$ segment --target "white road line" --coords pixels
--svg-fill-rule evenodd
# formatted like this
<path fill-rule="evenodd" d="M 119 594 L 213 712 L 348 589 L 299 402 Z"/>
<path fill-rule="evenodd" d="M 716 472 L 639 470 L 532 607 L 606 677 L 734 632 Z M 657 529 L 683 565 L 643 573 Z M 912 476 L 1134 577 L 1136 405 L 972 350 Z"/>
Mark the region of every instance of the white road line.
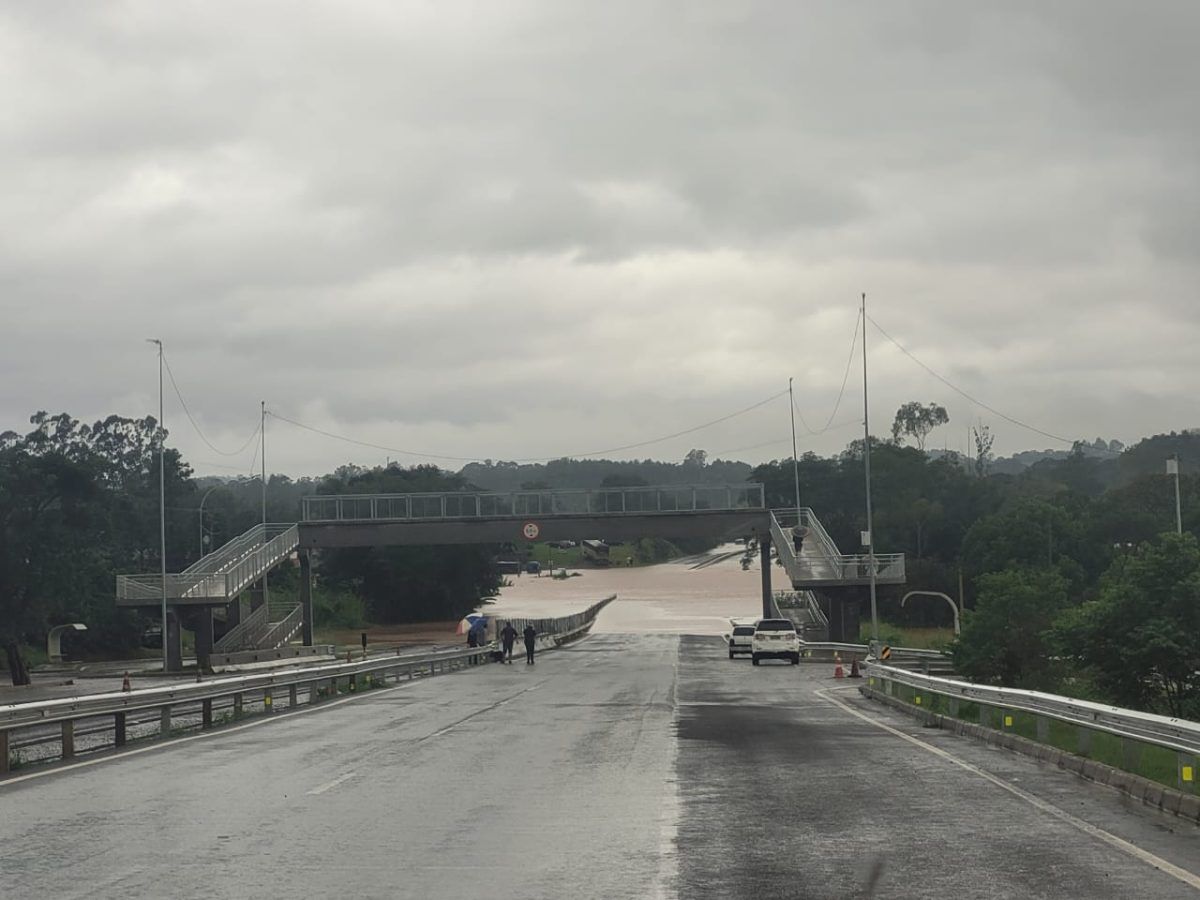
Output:
<path fill-rule="evenodd" d="M 357 776 L 357 772 L 348 772 L 334 779 L 307 792 L 308 795 L 320 795 L 345 782 Z"/>
<path fill-rule="evenodd" d="M 1127 854 L 1173 877 L 1196 890 L 1200 890 L 1200 876 L 1182 868 L 1128 841 L 1083 820 L 1024 790 L 939 748 L 852 708 L 845 703 L 829 695 L 829 690 L 818 690 L 814 693 L 853 716 L 906 741 L 990 782 L 1044 812 L 1055 817 Z"/>

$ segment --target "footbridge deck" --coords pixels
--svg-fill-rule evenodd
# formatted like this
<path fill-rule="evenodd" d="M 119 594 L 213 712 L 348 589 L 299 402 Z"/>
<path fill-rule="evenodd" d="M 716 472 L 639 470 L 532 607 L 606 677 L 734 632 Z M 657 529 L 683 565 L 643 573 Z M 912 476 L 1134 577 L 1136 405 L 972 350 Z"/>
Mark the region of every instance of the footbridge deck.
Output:
<path fill-rule="evenodd" d="M 672 485 L 605 489 L 312 496 L 304 498 L 298 541 L 301 549 L 356 546 L 500 543 L 524 541 L 700 537 L 723 539 L 769 535 L 770 519 L 761 483 L 729 485 Z"/>

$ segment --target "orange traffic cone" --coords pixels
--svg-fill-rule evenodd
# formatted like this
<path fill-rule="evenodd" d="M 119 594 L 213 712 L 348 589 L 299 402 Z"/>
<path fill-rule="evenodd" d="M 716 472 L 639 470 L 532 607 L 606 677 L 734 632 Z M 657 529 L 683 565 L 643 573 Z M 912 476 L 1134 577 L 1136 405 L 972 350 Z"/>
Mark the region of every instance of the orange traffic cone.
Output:
<path fill-rule="evenodd" d="M 841 660 L 839 655 L 835 654 L 835 667 L 834 678 L 839 679 L 844 678 L 845 674 Z"/>
<path fill-rule="evenodd" d="M 131 686 L 130 676 L 127 670 L 124 674 L 122 686 L 121 690 L 124 692 L 131 692 Z"/>
<path fill-rule="evenodd" d="M 849 675 L 850 678 L 862 678 L 859 665 L 857 658 L 853 658 L 851 664 L 851 669 Z"/>

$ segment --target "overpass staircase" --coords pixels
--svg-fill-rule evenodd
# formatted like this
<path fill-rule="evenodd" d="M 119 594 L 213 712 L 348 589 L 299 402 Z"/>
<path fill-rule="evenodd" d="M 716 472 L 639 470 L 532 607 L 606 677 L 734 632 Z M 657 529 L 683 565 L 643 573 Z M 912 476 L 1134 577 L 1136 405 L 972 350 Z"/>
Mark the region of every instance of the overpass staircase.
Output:
<path fill-rule="evenodd" d="M 166 575 L 165 589 L 168 605 L 178 607 L 225 607 L 237 601 L 240 594 L 289 559 L 299 546 L 298 526 L 294 524 L 259 524 L 200 559 L 182 572 Z M 215 643 L 214 650 L 221 652 L 250 649 L 275 649 L 290 642 L 302 628 L 302 609 L 295 599 L 272 599 L 256 609 Z M 157 606 L 163 600 L 164 582 L 160 573 L 117 576 L 117 605 L 127 607 Z"/>
<path fill-rule="evenodd" d="M 772 510 L 770 524 L 772 539 L 777 549 L 778 557 L 796 591 L 870 584 L 873 563 L 876 584 L 902 584 L 906 580 L 904 554 L 848 554 L 842 553 L 810 508 Z M 800 528 L 803 539 L 800 553 L 795 552 L 794 528 Z"/>

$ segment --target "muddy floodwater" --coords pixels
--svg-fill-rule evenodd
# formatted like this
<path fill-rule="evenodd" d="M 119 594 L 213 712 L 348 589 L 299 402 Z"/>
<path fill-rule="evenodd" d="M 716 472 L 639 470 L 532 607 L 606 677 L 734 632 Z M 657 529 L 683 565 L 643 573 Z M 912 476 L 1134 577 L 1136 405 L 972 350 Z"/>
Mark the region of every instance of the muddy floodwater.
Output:
<path fill-rule="evenodd" d="M 554 617 L 578 612 L 599 599 L 615 594 L 618 599 L 603 610 L 592 632 L 597 633 L 658 633 L 719 634 L 728 630 L 729 618 L 761 616 L 761 576 L 757 559 L 749 570 L 744 571 L 739 563 L 742 547 L 727 544 L 710 554 L 647 567 L 596 569 L 573 569 L 581 575 L 563 580 L 545 576 L 508 576 L 514 584 L 501 590 L 498 602 L 482 609 L 496 616 Z M 777 589 L 786 587 L 781 569 L 772 572 Z"/>

